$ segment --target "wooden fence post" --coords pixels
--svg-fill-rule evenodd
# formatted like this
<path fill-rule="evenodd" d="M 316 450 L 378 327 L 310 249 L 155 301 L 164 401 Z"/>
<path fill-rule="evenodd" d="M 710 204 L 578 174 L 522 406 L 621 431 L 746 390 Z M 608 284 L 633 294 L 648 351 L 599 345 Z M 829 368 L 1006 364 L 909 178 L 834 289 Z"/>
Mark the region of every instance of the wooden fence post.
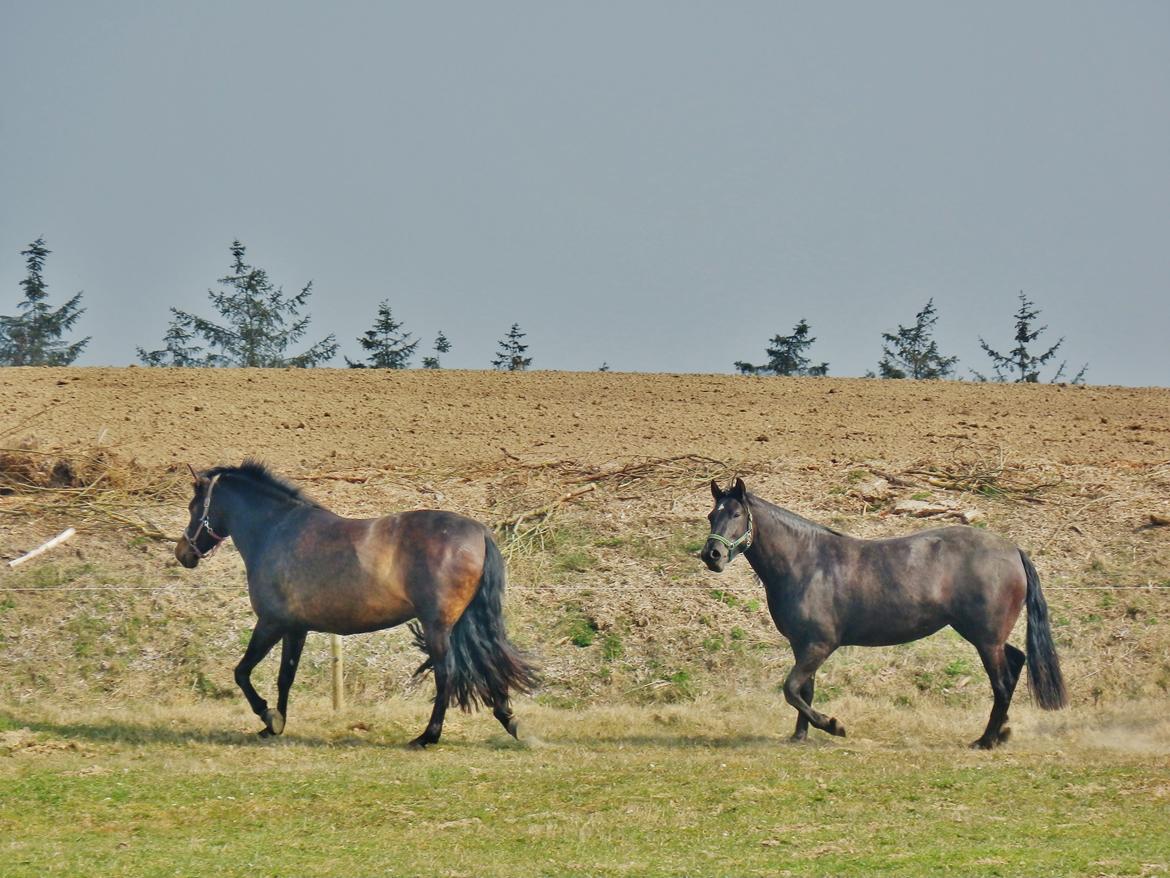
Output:
<path fill-rule="evenodd" d="M 341 711 L 344 707 L 344 688 L 342 643 L 341 636 L 337 634 L 331 634 L 332 705 L 334 711 Z"/>

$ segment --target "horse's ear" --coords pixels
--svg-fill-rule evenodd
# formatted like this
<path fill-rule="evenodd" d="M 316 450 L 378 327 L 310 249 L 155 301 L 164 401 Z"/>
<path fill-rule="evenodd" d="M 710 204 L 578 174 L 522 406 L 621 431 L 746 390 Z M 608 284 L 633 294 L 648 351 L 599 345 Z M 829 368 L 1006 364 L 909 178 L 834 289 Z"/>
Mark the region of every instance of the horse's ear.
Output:
<path fill-rule="evenodd" d="M 196 485 L 200 483 L 200 478 L 197 473 L 189 463 L 186 463 L 187 467 L 191 473 L 193 480 Z"/>
<path fill-rule="evenodd" d="M 712 479 L 710 485 L 713 498 L 717 501 L 721 499 L 724 495 L 724 492 L 720 489 L 716 480 Z"/>
<path fill-rule="evenodd" d="M 738 476 L 730 493 L 738 499 L 743 500 L 746 494 L 746 487 L 744 481 L 740 478 Z"/>

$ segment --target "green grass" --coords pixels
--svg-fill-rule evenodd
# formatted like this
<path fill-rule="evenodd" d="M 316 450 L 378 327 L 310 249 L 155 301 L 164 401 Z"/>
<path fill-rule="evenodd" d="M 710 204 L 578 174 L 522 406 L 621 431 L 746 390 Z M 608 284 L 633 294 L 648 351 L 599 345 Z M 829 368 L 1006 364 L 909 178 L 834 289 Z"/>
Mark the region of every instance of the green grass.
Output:
<path fill-rule="evenodd" d="M 50 588 L 68 585 L 82 578 L 99 572 L 90 563 L 70 564 L 40 563 L 26 568 L 6 578 L 5 586 L 13 588 Z"/>
<path fill-rule="evenodd" d="M 621 636 L 615 633 L 611 633 L 604 636 L 601 645 L 601 653 L 604 660 L 609 661 L 613 661 L 623 656 L 624 652 L 624 647 Z"/>
<path fill-rule="evenodd" d="M 595 563 L 593 556 L 584 549 L 571 549 L 558 554 L 555 559 L 554 568 L 559 573 L 578 573 L 587 571 L 593 567 Z"/>
<path fill-rule="evenodd" d="M 571 604 L 567 608 L 564 624 L 569 641 L 575 646 L 583 648 L 592 645 L 596 639 L 598 632 L 597 624 L 579 605 Z"/>
<path fill-rule="evenodd" d="M 424 721 L 424 698 L 334 716 L 320 703 L 295 707 L 286 738 L 265 744 L 249 734 L 256 724 L 241 704 L 69 714 L 14 705 L 0 711 L 0 860 L 8 877 L 66 875 L 510 875 L 1151 875 L 1164 873 L 1170 861 L 1166 819 L 1170 770 L 1168 750 L 1131 752 L 1082 746 L 1086 716 L 1052 728 L 1026 718 L 1018 741 L 995 753 L 971 752 L 954 740 L 955 726 L 980 725 L 971 713 L 925 717 L 912 711 L 837 703 L 854 737 L 838 741 L 816 733 L 805 746 L 785 743 L 791 717 L 776 704 L 710 704 L 560 711 L 519 704 L 523 732 L 541 739 L 516 745 L 485 716 L 451 715 L 442 744 L 422 754 L 401 747 Z"/>

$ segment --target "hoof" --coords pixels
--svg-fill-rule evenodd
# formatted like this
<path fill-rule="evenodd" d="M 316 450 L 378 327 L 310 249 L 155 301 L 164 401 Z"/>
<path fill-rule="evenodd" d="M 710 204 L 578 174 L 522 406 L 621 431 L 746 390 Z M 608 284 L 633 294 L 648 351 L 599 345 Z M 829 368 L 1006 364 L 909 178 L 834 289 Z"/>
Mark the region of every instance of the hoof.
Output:
<path fill-rule="evenodd" d="M 990 750 L 1007 742 L 1011 736 L 1011 728 L 1004 726 L 993 736 L 986 735 L 975 741 L 970 744 L 970 749 L 977 749 Z"/>
<path fill-rule="evenodd" d="M 430 736 L 425 732 L 408 743 L 408 748 L 412 750 L 423 750 L 430 745 L 436 743 L 437 739 Z"/>
<path fill-rule="evenodd" d="M 496 708 L 493 715 L 510 736 L 518 740 L 517 726 L 517 722 L 513 714 L 509 711 L 504 711 Z"/>
<path fill-rule="evenodd" d="M 273 709 L 267 709 L 262 717 L 267 727 L 265 731 L 269 732 L 273 735 L 279 735 L 283 732 L 285 725 L 285 719 L 279 710 Z"/>
<path fill-rule="evenodd" d="M 826 726 L 825 731 L 832 735 L 840 737 L 846 737 L 846 731 L 844 726 L 835 718 L 831 718 Z"/>
<path fill-rule="evenodd" d="M 806 742 L 808 738 L 807 732 L 803 732 L 799 733 L 793 733 L 788 740 L 790 743 L 797 744 Z"/>
<path fill-rule="evenodd" d="M 507 724 L 506 729 L 507 733 L 513 737 L 514 739 L 518 740 L 518 723 L 514 720 Z"/>

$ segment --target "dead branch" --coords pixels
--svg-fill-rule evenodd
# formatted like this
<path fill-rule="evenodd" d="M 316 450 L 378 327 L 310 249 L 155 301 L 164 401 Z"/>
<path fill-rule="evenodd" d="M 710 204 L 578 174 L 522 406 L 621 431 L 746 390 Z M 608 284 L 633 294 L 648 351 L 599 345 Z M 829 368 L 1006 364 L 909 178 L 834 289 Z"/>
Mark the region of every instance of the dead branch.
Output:
<path fill-rule="evenodd" d="M 297 480 L 312 481 L 336 481 L 345 482 L 353 484 L 366 484 L 376 473 L 370 473 L 365 475 L 337 473 L 311 473 L 296 476 Z"/>
<path fill-rule="evenodd" d="M 510 518 L 495 523 L 496 529 L 510 530 L 515 534 L 526 519 L 541 518 L 545 517 L 563 504 L 595 490 L 598 485 L 594 483 L 563 494 L 552 501 L 542 505 L 522 512 Z"/>
<path fill-rule="evenodd" d="M 106 509 L 104 515 L 115 521 L 134 528 L 146 537 L 160 542 L 177 543 L 176 538 L 163 532 L 157 526 L 147 522 L 138 521 Z"/>
<path fill-rule="evenodd" d="M 916 488 L 921 487 L 921 482 L 914 480 L 883 470 L 871 467 L 863 467 L 875 476 L 882 478 L 891 484 L 901 487 Z"/>

